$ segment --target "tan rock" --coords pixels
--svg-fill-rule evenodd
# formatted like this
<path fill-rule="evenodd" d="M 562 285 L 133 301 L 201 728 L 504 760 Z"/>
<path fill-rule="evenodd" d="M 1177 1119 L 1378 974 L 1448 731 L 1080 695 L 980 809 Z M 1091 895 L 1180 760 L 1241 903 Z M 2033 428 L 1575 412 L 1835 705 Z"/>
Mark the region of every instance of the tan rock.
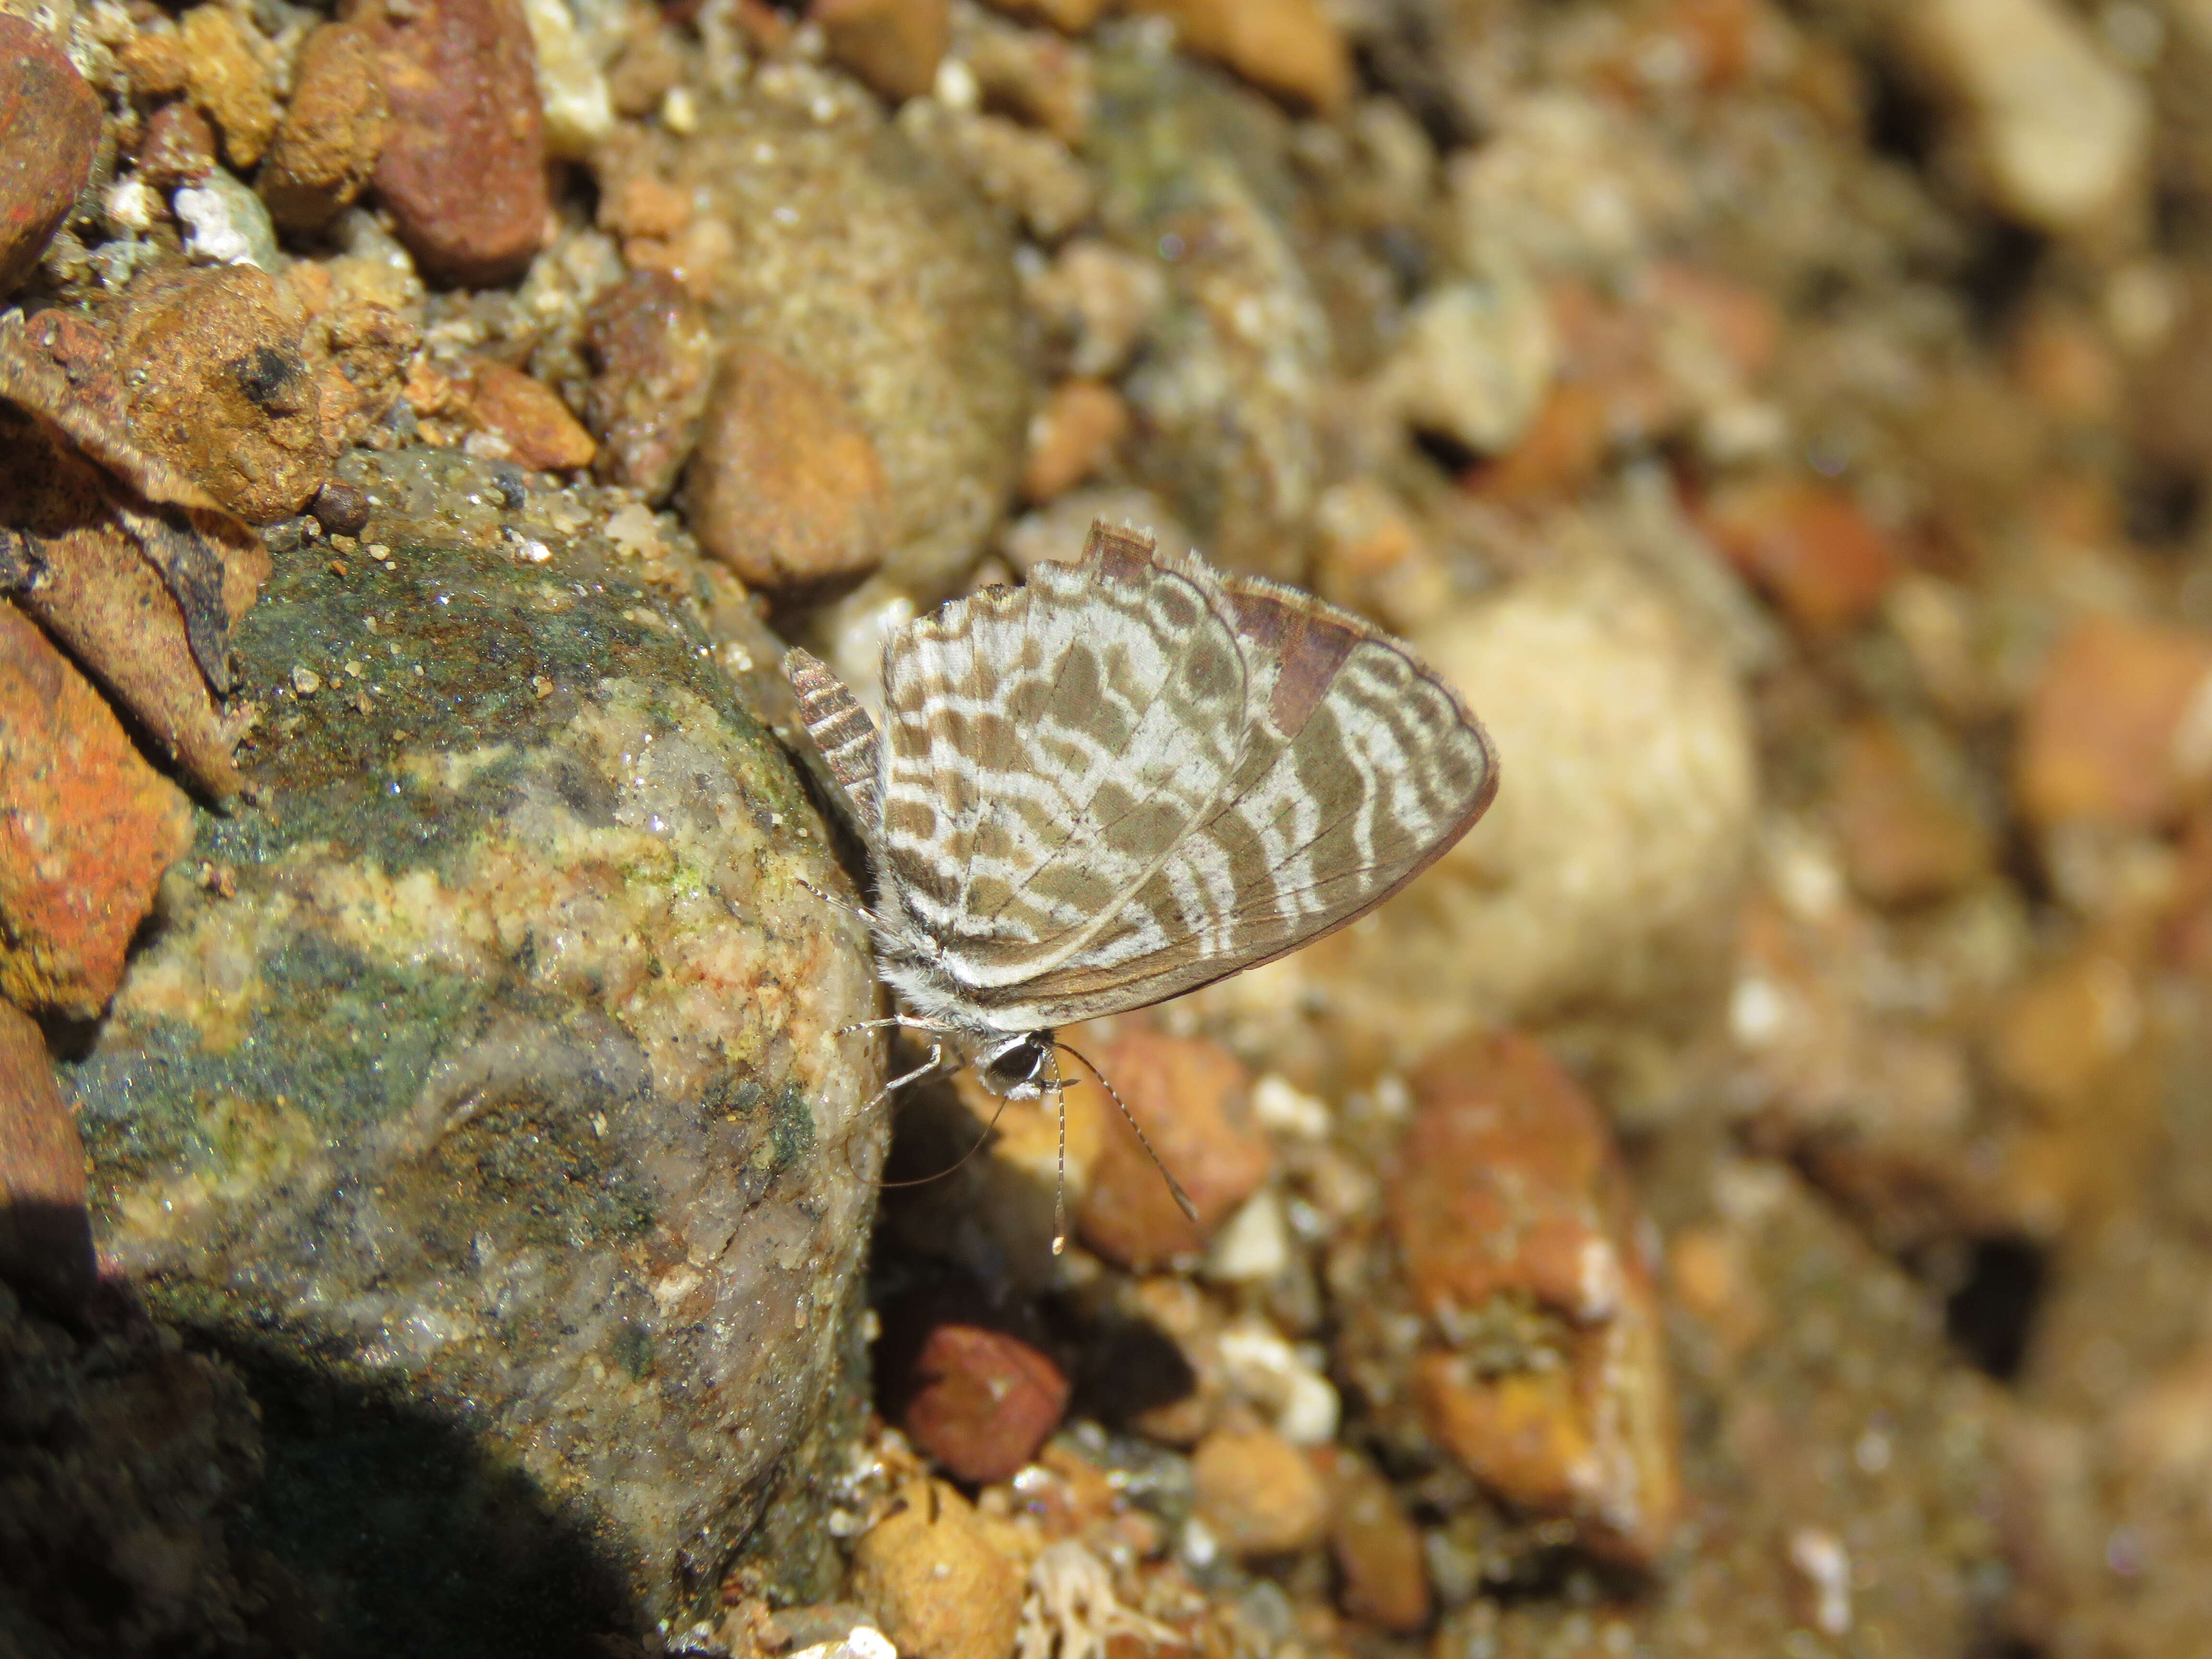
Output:
<path fill-rule="evenodd" d="M 1407 1514 L 1394 1487 L 1370 1464 L 1346 1453 L 1335 1459 L 1329 1543 L 1340 1577 L 1339 1602 L 1346 1615 L 1393 1632 L 1413 1633 L 1425 1627 L 1433 1604 L 1419 1530 Z"/>
<path fill-rule="evenodd" d="M 507 446 L 508 458 L 523 467 L 535 471 L 571 471 L 591 464 L 598 446 L 552 389 L 523 372 L 493 362 L 478 359 L 471 364 L 463 397 L 468 413 L 481 430 L 495 434 Z"/>
<path fill-rule="evenodd" d="M 1128 1030 L 1103 1054 L 1093 1056 L 1158 1156 L 1158 1165 L 1110 1100 L 1098 1115 L 1107 1127 L 1077 1215 L 1078 1229 L 1088 1247 L 1121 1265 L 1139 1269 L 1197 1252 L 1206 1237 L 1261 1185 L 1273 1165 L 1273 1149 L 1249 1115 L 1249 1074 L 1228 1050 L 1210 1041 L 1170 1037 L 1140 1025 Z M 1162 1166 L 1181 1183 L 1199 1216 L 1194 1224 L 1182 1214 L 1163 1177 Z M 1087 1076 L 1071 1089 L 1096 1090 L 1099 1085 Z"/>
<path fill-rule="evenodd" d="M 1112 386 L 1096 380 L 1072 379 L 1055 386 L 1042 407 L 1032 416 L 1029 433 L 1030 452 L 1023 478 L 1023 492 L 1033 501 L 1044 501 L 1091 477 L 1107 463 L 1128 428 L 1130 416 L 1126 404 Z"/>
<path fill-rule="evenodd" d="M 130 389 L 129 422 L 136 441 L 199 482 L 221 505 L 250 523 L 266 523 L 299 510 L 326 475 L 331 458 L 322 428 L 319 391 L 302 355 L 300 327 L 269 275 L 251 265 L 163 270 L 139 279 L 126 291 L 116 320 L 118 374 Z"/>
<path fill-rule="evenodd" d="M 703 549 L 756 586 L 775 588 L 859 576 L 879 565 L 886 550 L 891 512 L 883 469 L 868 434 L 841 398 L 821 383 L 763 348 L 740 344 L 724 355 L 685 489 L 689 520 Z"/>
<path fill-rule="evenodd" d="M 860 1539 L 854 1551 L 852 1593 L 878 1616 L 884 1632 L 914 1659 L 1006 1659 L 1015 1644 L 1024 1594 L 1024 1575 L 1012 1561 L 995 1549 L 974 1509 L 951 1486 L 927 1480 L 912 1483 L 893 1499 L 890 1511 Z"/>
<path fill-rule="evenodd" d="M 1984 190 L 1998 210 L 2037 229 L 2060 235 L 2097 230 L 2139 209 L 2148 178 L 2153 115 L 2147 88 L 2101 50 L 2085 19 L 2054 0 L 1917 0 L 1889 9 L 1900 44 L 1954 112 L 1960 138 L 1977 167 Z"/>
<path fill-rule="evenodd" d="M 2021 811 L 2039 826 L 2074 820 L 2141 829 L 2168 822 L 2212 771 L 2212 636 L 2195 629 L 2109 617 L 2080 622 L 2055 647 L 2028 703 L 2016 763 L 2014 788 Z"/>
<path fill-rule="evenodd" d="M 1328 1522 L 1328 1491 L 1307 1454 L 1273 1430 L 1231 1423 L 1216 1429 L 1200 1443 L 1191 1459 L 1197 1514 L 1224 1549 L 1240 1559 L 1294 1553 L 1321 1543 Z"/>
<path fill-rule="evenodd" d="M 1833 802 L 1834 820 L 1846 870 L 1858 890 L 1877 904 L 1906 904 L 1944 897 L 1966 885 L 1989 869 L 1992 853 L 1988 832 L 1964 793 L 1955 756 L 1947 766 L 1940 737 L 1932 731 L 1911 731 L 1881 720 L 1865 720 L 1844 732 Z"/>
<path fill-rule="evenodd" d="M 303 232 L 319 228 L 358 197 L 372 178 L 390 116 L 374 43 L 365 30 L 343 23 L 322 25 L 310 34 L 298 58 L 293 94 L 255 184 L 278 226 Z"/>
<path fill-rule="evenodd" d="M 1107 9 L 1108 0 L 994 0 L 1000 9 L 1017 16 L 1041 21 L 1069 35 L 1086 33 Z"/>
<path fill-rule="evenodd" d="M 178 30 L 185 63 L 186 89 L 193 102 L 209 116 L 222 134 L 225 154 L 234 166 L 244 172 L 257 163 L 278 128 L 279 112 L 268 70 L 243 26 L 226 6 L 210 0 L 183 13 Z"/>
<path fill-rule="evenodd" d="M 951 35 L 950 0 L 813 0 L 809 16 L 821 27 L 831 57 L 882 96 L 897 102 L 930 91 Z"/>
<path fill-rule="evenodd" d="M 1301 106 L 1330 116 L 1342 111 L 1352 87 L 1352 64 L 1342 35 L 1330 14 L 1316 0 L 1144 0 L 1134 9 L 1173 19 L 1182 43 L 1199 55 L 1213 58 L 1254 83 Z"/>

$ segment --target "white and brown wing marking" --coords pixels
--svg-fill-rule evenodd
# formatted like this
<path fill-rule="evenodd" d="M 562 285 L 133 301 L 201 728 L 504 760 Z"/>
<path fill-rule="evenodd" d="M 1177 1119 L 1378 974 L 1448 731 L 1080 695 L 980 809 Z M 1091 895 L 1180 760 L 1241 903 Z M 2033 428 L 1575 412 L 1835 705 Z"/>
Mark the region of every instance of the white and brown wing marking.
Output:
<path fill-rule="evenodd" d="M 878 732 L 866 711 L 849 689 L 823 663 L 803 649 L 787 652 L 783 665 L 807 731 L 830 775 L 849 800 L 864 840 L 872 844 L 877 836 L 880 816 L 878 799 L 879 744 Z"/>
<path fill-rule="evenodd" d="M 1449 689 L 1399 643 L 1354 617 L 1273 583 L 1219 575 L 1196 558 L 1162 558 L 1147 536 L 1094 525 L 1080 563 L 1037 565 L 1022 589 L 989 589 L 910 625 L 886 649 L 880 853 L 889 921 L 929 983 L 908 987 L 993 1030 L 1027 1030 L 1148 1005 L 1273 958 L 1358 917 L 1425 868 L 1474 823 L 1495 793 L 1498 765 L 1486 734 Z"/>

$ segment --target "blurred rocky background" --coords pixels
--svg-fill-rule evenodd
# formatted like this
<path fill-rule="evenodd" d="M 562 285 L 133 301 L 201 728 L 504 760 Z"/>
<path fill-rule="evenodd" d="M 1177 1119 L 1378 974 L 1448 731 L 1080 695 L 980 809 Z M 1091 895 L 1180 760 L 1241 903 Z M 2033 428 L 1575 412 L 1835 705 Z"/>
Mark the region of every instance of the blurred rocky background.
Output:
<path fill-rule="evenodd" d="M 2212 1647 L 2212 7 L 2195 0 L 0 0 L 0 1652 L 1130 1659 L 1150 1651 L 1325 1659 L 2153 1659 Z M 1194 1227 L 1096 1085 L 1001 1114 L 964 1079 L 872 1103 L 904 1054 L 846 1027 L 882 1011 L 861 929 L 829 902 L 866 879 L 793 738 L 781 641 L 804 641 L 866 692 L 884 630 L 965 589 L 1075 554 L 1094 515 L 1316 591 L 1407 636 L 1468 693 L 1504 757 L 1498 802 L 1458 848 L 1373 919 L 1182 1004 L 1074 1031 L 1194 1196 Z M 1049 1249 L 1062 1179 L 1075 1238 Z"/>

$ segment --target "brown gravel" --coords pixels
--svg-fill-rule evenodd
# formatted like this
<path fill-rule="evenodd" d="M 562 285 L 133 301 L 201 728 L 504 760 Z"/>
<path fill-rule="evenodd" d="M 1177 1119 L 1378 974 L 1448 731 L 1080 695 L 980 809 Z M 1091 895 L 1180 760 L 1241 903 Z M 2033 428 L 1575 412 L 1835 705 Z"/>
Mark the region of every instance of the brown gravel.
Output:
<path fill-rule="evenodd" d="M 585 411 L 586 424 L 600 442 L 596 469 L 605 481 L 635 487 L 653 502 L 667 499 L 696 445 L 714 378 L 712 338 L 704 309 L 672 275 L 650 270 L 631 274 L 594 301 L 586 325 L 586 348 L 595 369 Z"/>
<path fill-rule="evenodd" d="M 1266 1179 L 1273 1162 L 1272 1148 L 1249 1117 L 1249 1076 L 1241 1062 L 1217 1042 L 1169 1036 L 1143 1027 L 1131 1027 L 1095 1058 L 1157 1154 L 1158 1165 L 1120 1112 L 1103 1101 L 1092 1109 L 1105 1125 L 1090 1186 L 1076 1211 L 1077 1227 L 1086 1246 L 1121 1265 L 1141 1269 L 1190 1255 Z M 1199 1214 L 1195 1225 L 1178 1209 L 1160 1170 L 1163 1164 L 1182 1185 Z"/>
<path fill-rule="evenodd" d="M 808 15 L 821 27 L 831 57 L 886 99 L 897 101 L 930 91 L 951 35 L 950 0 L 814 0 Z"/>

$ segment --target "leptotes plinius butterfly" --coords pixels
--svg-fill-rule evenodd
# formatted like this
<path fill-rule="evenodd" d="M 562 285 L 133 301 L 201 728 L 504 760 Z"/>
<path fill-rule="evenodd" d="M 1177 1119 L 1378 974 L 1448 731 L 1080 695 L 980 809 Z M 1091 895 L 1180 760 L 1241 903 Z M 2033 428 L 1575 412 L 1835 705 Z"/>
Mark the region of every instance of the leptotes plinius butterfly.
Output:
<path fill-rule="evenodd" d="M 1149 1006 L 1284 955 L 1352 921 L 1401 887 L 1457 842 L 1493 798 L 1499 765 L 1485 731 L 1449 688 L 1394 638 L 1301 592 L 1158 552 L 1150 536 L 1094 523 L 1079 562 L 1037 564 L 1022 587 L 988 587 L 905 626 L 886 641 L 882 664 L 887 742 L 849 690 L 803 650 L 785 660 L 809 734 L 849 804 L 873 866 L 878 970 L 911 1012 L 899 1022 L 963 1046 L 994 1093 L 1030 1097 L 1057 1087 L 1054 1027 Z"/>

